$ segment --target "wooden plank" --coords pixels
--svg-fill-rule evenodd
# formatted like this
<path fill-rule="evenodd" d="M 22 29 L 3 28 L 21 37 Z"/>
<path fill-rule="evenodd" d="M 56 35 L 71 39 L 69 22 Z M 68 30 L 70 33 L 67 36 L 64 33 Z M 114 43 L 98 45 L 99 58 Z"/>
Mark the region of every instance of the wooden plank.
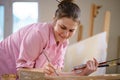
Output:
<path fill-rule="evenodd" d="M 90 30 L 89 28 L 89 34 L 88 34 L 90 38 L 93 34 L 94 24 L 94 14 L 95 4 L 92 4 L 90 11 L 91 9 L 90 13 L 91 11 L 90 16 L 90 28 L 89 26 Z"/>
<path fill-rule="evenodd" d="M 81 24 L 78 29 L 78 41 L 77 39 L 78 43 L 81 39 L 82 40 L 83 26 Z"/>
<path fill-rule="evenodd" d="M 45 77 L 45 75 L 42 69 L 20 69 L 18 73 L 19 75 L 19 80 L 45 80 L 44 75 Z"/>
<path fill-rule="evenodd" d="M 120 80 L 120 74 L 107 74 L 103 75 L 89 76 L 69 76 L 71 75 L 63 76 L 47 76 L 42 72 L 38 69 L 39 70 L 31 70 L 27 69 L 29 70 L 21 70 L 19 74 L 19 80 Z"/>
<path fill-rule="evenodd" d="M 117 54 L 117 58 L 120 58 L 120 35 L 118 38 L 118 43 Z M 116 72 L 119 74 L 120 74 L 120 66 L 117 66 Z M 118 63 L 120 63 L 120 60 L 118 60 Z"/>
<path fill-rule="evenodd" d="M 105 13 L 104 22 L 104 28 L 103 26 L 104 30 L 102 30 L 106 32 L 106 37 L 107 43 L 109 38 L 109 34 L 110 22 L 110 18 L 111 16 L 110 11 L 106 11 Z"/>
<path fill-rule="evenodd" d="M 92 76 L 49 76 L 45 77 L 46 79 L 53 80 L 120 80 L 120 74 L 106 74 L 106 75 Z"/>
<path fill-rule="evenodd" d="M 89 31 L 89 35 L 88 33 L 89 37 L 93 36 L 94 28 L 94 19 L 97 15 L 99 12 L 98 11 L 101 7 L 101 6 L 94 4 L 93 3 L 91 7 L 90 20 L 90 25 L 89 29 L 90 27 Z"/>
<path fill-rule="evenodd" d="M 17 76 L 16 74 L 3 74 L 0 79 L 3 80 L 16 80 Z"/>

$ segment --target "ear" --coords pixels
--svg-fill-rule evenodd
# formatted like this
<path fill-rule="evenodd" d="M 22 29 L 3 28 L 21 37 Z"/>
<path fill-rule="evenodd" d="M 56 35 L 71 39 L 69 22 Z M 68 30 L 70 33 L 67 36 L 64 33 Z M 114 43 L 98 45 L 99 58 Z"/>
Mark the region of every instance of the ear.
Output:
<path fill-rule="evenodd" d="M 53 18 L 53 24 L 56 24 L 57 19 L 54 17 Z"/>
<path fill-rule="evenodd" d="M 55 17 L 53 17 L 53 21 L 55 21 L 56 23 L 57 19 L 56 17 Z"/>

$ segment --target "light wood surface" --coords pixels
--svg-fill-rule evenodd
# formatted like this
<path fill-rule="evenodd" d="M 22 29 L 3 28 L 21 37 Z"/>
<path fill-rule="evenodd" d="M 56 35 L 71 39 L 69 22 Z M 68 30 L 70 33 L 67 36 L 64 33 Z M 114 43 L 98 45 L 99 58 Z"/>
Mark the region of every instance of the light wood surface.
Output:
<path fill-rule="evenodd" d="M 91 6 L 90 17 L 90 21 L 89 32 L 88 36 L 89 34 L 89 37 L 93 36 L 94 30 L 94 18 L 96 18 L 96 17 L 99 12 L 98 11 L 101 7 L 101 6 L 94 4 L 92 4 Z"/>
<path fill-rule="evenodd" d="M 120 80 L 120 74 L 107 74 L 103 75 L 91 76 L 47 76 L 41 71 L 39 71 L 35 69 L 33 70 L 21 70 L 19 74 L 19 80 Z"/>
<path fill-rule="evenodd" d="M 109 33 L 110 22 L 110 18 L 111 16 L 110 11 L 106 11 L 105 13 L 104 22 L 104 30 L 102 31 L 105 31 L 107 33 L 106 38 L 106 39 L 108 43 Z"/>
<path fill-rule="evenodd" d="M 78 29 L 78 41 L 77 39 L 78 42 L 82 40 L 82 37 L 83 33 L 82 35 L 83 31 L 83 25 L 81 24 Z"/>
<path fill-rule="evenodd" d="M 20 80 L 120 80 L 120 74 L 106 74 L 102 75 L 90 76 L 47 76 L 42 72 L 35 69 L 31 70 L 33 69 L 29 70 L 21 70 L 18 77 L 19 79 Z M 3 77 L 2 80 L 13 80 L 17 80 L 15 78 L 13 79 L 13 75 L 12 77 L 8 76 L 10 77 L 5 78 L 7 77 Z M 7 74 L 10 75 L 12 74 Z"/>
<path fill-rule="evenodd" d="M 93 76 L 53 76 L 45 77 L 46 79 L 53 80 L 120 80 L 120 74 L 104 74 L 106 75 Z"/>

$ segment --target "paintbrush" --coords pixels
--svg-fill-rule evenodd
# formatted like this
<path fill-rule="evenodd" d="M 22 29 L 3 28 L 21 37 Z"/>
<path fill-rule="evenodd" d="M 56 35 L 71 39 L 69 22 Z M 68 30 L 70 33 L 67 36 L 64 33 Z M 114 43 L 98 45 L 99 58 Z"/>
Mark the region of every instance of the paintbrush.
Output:
<path fill-rule="evenodd" d="M 119 60 L 120 58 L 116 58 L 118 59 L 109 60 L 104 62 L 99 63 L 98 67 L 107 67 L 116 65 L 120 65 L 120 63 L 116 63 L 106 64 L 106 63 L 114 61 Z M 86 64 L 82 64 L 80 65 L 74 66 L 72 70 L 73 71 L 74 70 L 78 70 L 82 69 L 86 67 Z"/>
<path fill-rule="evenodd" d="M 50 60 L 46 54 L 48 52 L 44 51 L 43 53 L 49 63 L 51 63 Z M 54 72 L 58 77 L 59 75 L 54 68 Z"/>

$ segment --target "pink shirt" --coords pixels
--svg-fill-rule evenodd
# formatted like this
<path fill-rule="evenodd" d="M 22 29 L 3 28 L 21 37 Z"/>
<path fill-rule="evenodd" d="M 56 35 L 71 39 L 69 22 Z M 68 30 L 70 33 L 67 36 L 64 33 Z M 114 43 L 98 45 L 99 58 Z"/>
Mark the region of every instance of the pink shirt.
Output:
<path fill-rule="evenodd" d="M 1 42 L 0 43 L 0 72 L 1 74 L 6 73 L 14 73 L 16 72 L 16 68 L 20 67 L 37 68 L 42 68 L 47 61 L 46 57 L 43 54 L 44 51 L 47 52 L 46 54 L 50 60 L 52 64 L 58 67 L 63 67 L 64 57 L 66 49 L 68 42 L 69 41 L 66 41 L 57 45 L 54 36 L 53 31 L 53 27 L 51 23 L 35 23 L 37 24 L 32 24 L 25 27 L 21 29 L 17 32 L 14 34 L 13 34 Z"/>

